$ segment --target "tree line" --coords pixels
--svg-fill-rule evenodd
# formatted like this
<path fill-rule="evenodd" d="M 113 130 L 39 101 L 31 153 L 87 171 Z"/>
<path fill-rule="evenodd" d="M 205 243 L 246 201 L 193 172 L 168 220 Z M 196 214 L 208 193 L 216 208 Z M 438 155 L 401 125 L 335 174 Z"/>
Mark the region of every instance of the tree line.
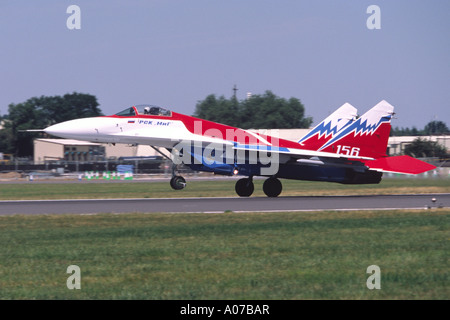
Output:
<path fill-rule="evenodd" d="M 282 98 L 267 90 L 263 95 L 253 95 L 243 100 L 239 100 L 234 96 L 228 99 L 223 96 L 209 95 L 203 100 L 198 102 L 196 106 L 194 116 L 200 118 L 244 129 L 272 129 L 295 128 L 309 128 L 313 121 L 311 117 L 305 117 L 305 108 L 299 99 L 292 97 L 288 99 Z"/>
<path fill-rule="evenodd" d="M 449 158 L 450 156 L 445 147 L 435 141 L 430 141 L 420 137 L 416 139 L 410 144 L 405 146 L 404 153 L 407 155 L 418 158 L 427 157 L 434 157 L 442 159 Z"/>
<path fill-rule="evenodd" d="M 33 140 L 39 136 L 39 133 L 27 132 L 23 130 L 34 129 L 43 129 L 53 124 L 78 118 L 104 115 L 98 107 L 97 98 L 93 95 L 74 92 L 63 96 L 44 96 L 31 98 L 22 103 L 15 104 L 13 103 L 9 104 L 7 115 L 2 116 L 2 128 L 0 131 L 0 152 L 13 154 L 17 157 L 28 157 L 33 155 Z"/>
<path fill-rule="evenodd" d="M 420 130 L 413 126 L 412 128 L 407 128 L 401 127 L 403 128 L 396 127 L 391 129 L 391 136 L 417 136 L 440 135 L 450 135 L 450 130 L 446 124 L 442 121 L 435 120 L 430 122 L 421 130 Z"/>

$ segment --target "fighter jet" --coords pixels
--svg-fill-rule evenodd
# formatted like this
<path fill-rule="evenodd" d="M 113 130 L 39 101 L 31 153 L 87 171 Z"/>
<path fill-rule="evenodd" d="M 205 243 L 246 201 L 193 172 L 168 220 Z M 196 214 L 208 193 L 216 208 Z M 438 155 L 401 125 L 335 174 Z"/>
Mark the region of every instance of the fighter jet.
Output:
<path fill-rule="evenodd" d="M 273 130 L 268 134 L 263 134 L 193 117 L 152 105 L 134 105 L 113 115 L 72 120 L 53 125 L 43 130 L 48 134 L 64 138 L 103 143 L 143 144 L 168 149 L 173 164 L 172 177 L 169 183 L 173 189 L 180 190 L 186 186 L 186 179 L 177 173 L 176 167 L 183 164 L 195 171 L 202 171 L 231 176 L 244 176 L 236 182 L 235 191 L 241 197 L 251 196 L 254 190 L 253 177 L 262 176 L 267 178 L 263 185 L 263 191 L 269 197 L 276 197 L 282 193 L 281 179 L 289 179 L 334 182 L 344 184 L 376 184 L 381 181 L 383 172 L 393 172 L 405 174 L 417 174 L 434 169 L 432 165 L 408 156 L 388 157 L 386 153 L 394 107 L 383 100 L 358 118 L 356 108 L 346 103 L 321 122 L 302 138 L 297 141 L 293 141 L 279 138 L 277 130 Z"/>

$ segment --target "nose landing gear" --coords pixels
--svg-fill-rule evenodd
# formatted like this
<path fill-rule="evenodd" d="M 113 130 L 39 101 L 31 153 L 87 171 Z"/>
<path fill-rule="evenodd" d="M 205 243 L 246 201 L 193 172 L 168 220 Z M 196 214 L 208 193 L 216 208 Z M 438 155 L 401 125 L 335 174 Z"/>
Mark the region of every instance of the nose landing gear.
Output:
<path fill-rule="evenodd" d="M 172 177 L 170 181 L 170 186 L 175 190 L 181 190 L 185 188 L 186 186 L 186 182 L 185 178 L 179 175 L 177 175 L 177 165 L 173 164 L 172 165 Z"/>
<path fill-rule="evenodd" d="M 186 181 L 184 178 L 184 177 L 176 175 L 177 176 L 173 176 L 170 181 L 170 186 L 175 190 L 180 190 L 185 188 L 186 186 Z"/>

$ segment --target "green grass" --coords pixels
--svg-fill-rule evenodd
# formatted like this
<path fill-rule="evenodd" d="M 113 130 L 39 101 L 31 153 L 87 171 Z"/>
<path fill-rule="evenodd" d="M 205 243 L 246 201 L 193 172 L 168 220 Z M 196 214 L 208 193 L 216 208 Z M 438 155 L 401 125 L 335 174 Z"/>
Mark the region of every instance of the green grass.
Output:
<path fill-rule="evenodd" d="M 168 180 L 164 182 L 123 182 L 119 183 L 107 182 L 101 183 L 89 181 L 82 181 L 78 183 L 62 184 L 46 184 L 34 182 L 23 184 L 0 184 L 0 200 L 46 199 L 131 198 L 212 197 L 222 196 L 227 197 L 236 197 L 234 187 L 236 180 L 232 179 L 226 180 L 188 180 L 188 186 L 183 190 L 175 191 L 170 188 Z M 319 195 L 360 195 L 383 194 L 418 193 L 450 193 L 450 183 L 448 179 L 411 179 L 384 179 L 380 184 L 372 185 L 344 185 L 335 183 L 282 180 L 283 190 L 281 196 Z M 263 179 L 255 179 L 255 191 L 253 196 L 264 196 L 262 189 Z"/>
<path fill-rule="evenodd" d="M 0 216 L 0 299 L 449 299 L 448 254 L 450 209 L 435 209 L 420 211 L 289 213 L 157 214 L 102 214 L 90 216 L 76 215 Z M 67 267 L 74 264 L 81 268 L 81 290 L 70 290 L 66 287 Z M 371 265 L 378 265 L 381 270 L 381 290 L 368 290 L 366 268 Z"/>

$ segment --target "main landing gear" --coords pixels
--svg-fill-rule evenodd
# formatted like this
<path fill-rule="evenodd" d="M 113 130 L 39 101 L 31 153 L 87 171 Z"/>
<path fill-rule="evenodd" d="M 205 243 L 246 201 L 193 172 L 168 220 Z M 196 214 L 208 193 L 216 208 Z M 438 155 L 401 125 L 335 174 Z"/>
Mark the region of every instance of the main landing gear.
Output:
<path fill-rule="evenodd" d="M 276 177 L 272 177 L 265 180 L 263 186 L 263 190 L 265 194 L 269 197 L 276 197 L 281 194 L 282 190 L 282 185 L 279 179 L 275 178 Z"/>
<path fill-rule="evenodd" d="M 281 194 L 282 189 L 282 185 L 279 179 L 273 177 L 270 178 L 266 179 L 263 185 L 263 190 L 265 194 L 269 197 L 276 197 Z M 243 178 L 237 181 L 235 186 L 235 190 L 237 194 L 241 197 L 249 197 L 254 191 L 254 185 L 252 177 L 247 178 Z"/>
<path fill-rule="evenodd" d="M 254 189 L 254 185 L 251 177 L 248 178 L 243 178 L 238 180 L 235 185 L 235 190 L 237 194 L 241 197 L 248 197 L 253 193 Z"/>

